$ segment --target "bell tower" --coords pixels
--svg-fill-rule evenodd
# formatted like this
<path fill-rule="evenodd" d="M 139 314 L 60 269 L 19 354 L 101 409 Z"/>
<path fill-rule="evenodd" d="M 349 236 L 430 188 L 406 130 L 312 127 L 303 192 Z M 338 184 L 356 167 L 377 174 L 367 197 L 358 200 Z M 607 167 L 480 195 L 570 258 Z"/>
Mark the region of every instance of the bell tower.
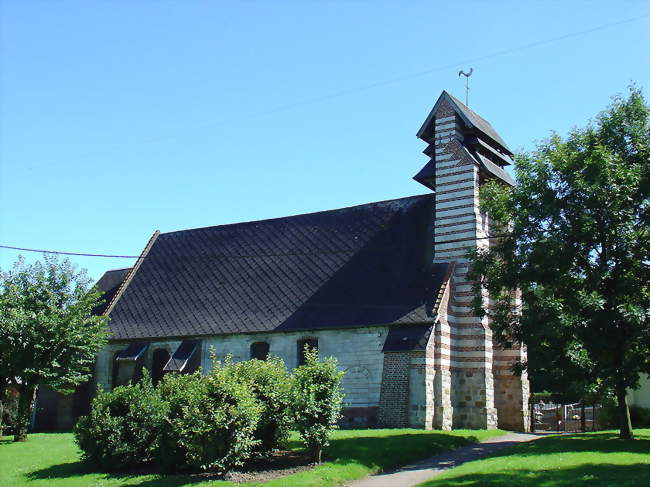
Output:
<path fill-rule="evenodd" d="M 477 317 L 472 306 L 474 295 L 472 282 L 467 279 L 468 265 L 467 250 L 490 247 L 489 216 L 481 212 L 479 204 L 480 185 L 489 180 L 496 180 L 509 186 L 515 183 L 504 168 L 511 163 L 512 152 L 489 123 L 447 92 L 443 91 L 418 133 L 417 137 L 428 144 L 423 152 L 431 159 L 413 178 L 435 192 L 434 251 L 434 263 L 456 263 L 446 313 L 441 313 L 435 331 L 435 372 L 434 391 L 449 391 L 453 428 L 501 428 L 521 430 L 528 430 L 528 381 L 526 375 L 519 377 L 512 374 L 512 363 L 525 358 L 525 350 L 517 346 L 504 347 L 493 341 L 489 317 Z M 490 306 L 489 295 L 482 291 L 484 305 Z"/>

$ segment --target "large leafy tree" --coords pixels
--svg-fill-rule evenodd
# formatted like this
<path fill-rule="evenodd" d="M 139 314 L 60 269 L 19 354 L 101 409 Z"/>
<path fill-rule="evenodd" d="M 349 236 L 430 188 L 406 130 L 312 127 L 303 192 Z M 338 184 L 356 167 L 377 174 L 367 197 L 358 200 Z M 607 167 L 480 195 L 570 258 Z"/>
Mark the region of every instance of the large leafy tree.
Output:
<path fill-rule="evenodd" d="M 543 370 L 566 387 L 597 392 L 610 391 L 617 399 L 620 418 L 620 437 L 632 438 L 632 431 L 626 399 L 626 389 L 637 386 L 640 372 L 650 372 L 650 126 L 650 111 L 639 89 L 632 85 L 628 97 L 616 96 L 609 107 L 584 128 L 574 129 L 564 138 L 554 134 L 531 152 L 517 157 L 515 166 L 517 185 L 511 188 L 489 182 L 481 192 L 481 207 L 490 217 L 491 248 L 473 253 L 473 271 L 477 288 L 486 287 L 493 302 L 487 307 L 483 301 L 475 304 L 491 316 L 496 337 L 501 340 L 528 343 L 531 360 L 539 371 Z"/>
<path fill-rule="evenodd" d="M 46 385 L 60 392 L 69 393 L 78 385 L 89 379 L 96 354 L 105 344 L 108 336 L 105 317 L 92 315 L 92 311 L 101 301 L 101 292 L 92 287 L 84 271 L 78 272 L 68 259 L 61 261 L 54 257 L 45 256 L 43 262 L 28 264 L 20 257 L 10 271 L 0 271 L 0 397 L 9 386 L 19 392 L 16 441 L 25 441 L 37 385 Z"/>

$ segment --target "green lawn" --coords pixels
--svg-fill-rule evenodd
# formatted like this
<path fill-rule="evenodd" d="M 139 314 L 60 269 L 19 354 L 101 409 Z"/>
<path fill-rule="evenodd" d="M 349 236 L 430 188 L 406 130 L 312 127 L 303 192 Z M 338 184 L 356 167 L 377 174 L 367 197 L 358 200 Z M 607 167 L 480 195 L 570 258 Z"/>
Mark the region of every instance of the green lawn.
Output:
<path fill-rule="evenodd" d="M 423 458 L 440 451 L 448 450 L 503 433 L 499 431 L 471 430 L 457 430 L 452 432 L 428 431 L 409 429 L 388 429 L 384 430 L 340 430 L 335 432 L 330 447 L 325 450 L 325 463 L 309 470 L 273 480 L 262 485 L 272 487 L 298 487 L 335 486 L 347 481 Z M 96 473 L 87 471 L 79 460 L 79 453 L 70 433 L 54 433 L 50 434 L 32 434 L 26 443 L 12 443 L 8 437 L 0 441 L 0 487 L 34 486 L 53 487 L 103 487 L 134 486 L 149 487 L 212 486 L 216 487 L 254 485 L 250 484 L 237 484 L 222 481 L 200 482 L 187 476 L 135 475 Z M 294 435 L 290 442 L 290 447 L 296 449 L 302 445 Z"/>
<path fill-rule="evenodd" d="M 635 430 L 635 440 L 628 441 L 618 439 L 617 432 L 610 431 L 584 434 L 550 436 L 510 448 L 490 458 L 467 463 L 454 469 L 432 481 L 421 484 L 427 487 L 505 487 L 522 486 L 531 487 L 611 487 L 650 486 L 650 429 Z"/>

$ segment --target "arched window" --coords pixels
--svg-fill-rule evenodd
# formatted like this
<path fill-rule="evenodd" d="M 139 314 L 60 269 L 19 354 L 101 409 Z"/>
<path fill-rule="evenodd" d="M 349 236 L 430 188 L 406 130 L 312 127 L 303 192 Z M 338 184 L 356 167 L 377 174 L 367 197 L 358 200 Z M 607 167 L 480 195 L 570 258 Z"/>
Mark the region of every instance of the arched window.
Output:
<path fill-rule="evenodd" d="M 250 359 L 266 360 L 268 357 L 270 348 L 269 343 L 265 342 L 256 342 L 251 344 L 250 349 Z"/>
<path fill-rule="evenodd" d="M 152 382 L 155 387 L 162 378 L 163 376 L 163 369 L 169 360 L 170 356 L 169 352 L 166 349 L 161 348 L 154 350 L 153 354 L 152 365 Z"/>
<path fill-rule="evenodd" d="M 318 350 L 318 338 L 306 338 L 298 340 L 297 345 L 297 358 L 298 356 L 297 366 L 302 366 L 305 362 L 305 346 L 309 346 L 309 349 Z"/>

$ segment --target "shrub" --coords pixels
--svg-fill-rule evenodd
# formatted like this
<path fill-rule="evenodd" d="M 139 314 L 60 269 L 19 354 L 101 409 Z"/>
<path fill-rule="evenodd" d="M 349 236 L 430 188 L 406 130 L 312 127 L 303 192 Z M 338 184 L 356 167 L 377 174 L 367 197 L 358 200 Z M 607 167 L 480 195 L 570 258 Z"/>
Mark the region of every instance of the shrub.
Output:
<path fill-rule="evenodd" d="M 167 403 L 163 401 L 153 387 L 149 376 L 146 371 L 140 383 L 117 387 L 111 392 L 99 390 L 92 403 L 90 414 L 80 418 L 74 429 L 75 438 L 82 452 L 82 458 L 91 464 L 105 470 L 127 469 L 150 461 L 156 447 L 157 441 L 167 410 Z"/>
<path fill-rule="evenodd" d="M 159 461 L 164 465 L 176 455 L 177 467 L 184 468 L 224 471 L 241 464 L 249 457 L 253 449 L 259 442 L 253 437 L 263 409 L 261 405 L 250 392 L 249 385 L 233 380 L 217 362 L 211 374 L 203 378 L 198 375 L 182 377 L 170 375 L 164 378 L 160 388 L 161 394 L 169 400 L 169 414 L 161 443 Z M 188 391 L 181 390 L 183 386 L 190 386 Z"/>
<path fill-rule="evenodd" d="M 320 463 L 322 454 L 322 448 L 328 445 L 329 437 L 337 422 L 340 417 L 343 395 L 341 384 L 343 372 L 337 371 L 337 363 L 335 359 L 330 357 L 319 363 L 318 351 L 305 346 L 305 364 L 296 369 L 293 384 L 293 405 L 297 428 L 306 446 L 311 452 L 315 462 Z"/>
<path fill-rule="evenodd" d="M 257 450 L 263 452 L 267 452 L 280 447 L 287 438 L 292 425 L 293 417 L 291 410 L 291 377 L 282 359 L 276 357 L 272 357 L 264 361 L 254 359 L 226 366 L 226 373 L 232 376 L 235 381 L 244 382 L 249 384 L 250 389 L 263 408 L 260 419 L 254 434 L 255 438 L 260 441 Z"/>
<path fill-rule="evenodd" d="M 183 446 L 179 429 L 175 427 L 177 421 L 186 414 L 185 408 L 191 403 L 199 402 L 207 396 L 204 382 L 200 372 L 190 374 L 167 374 L 157 386 L 157 390 L 160 395 L 167 403 L 167 414 L 161 430 L 157 449 L 154 455 L 159 465 L 163 471 L 170 472 L 187 468 L 186 457 L 188 452 Z"/>

